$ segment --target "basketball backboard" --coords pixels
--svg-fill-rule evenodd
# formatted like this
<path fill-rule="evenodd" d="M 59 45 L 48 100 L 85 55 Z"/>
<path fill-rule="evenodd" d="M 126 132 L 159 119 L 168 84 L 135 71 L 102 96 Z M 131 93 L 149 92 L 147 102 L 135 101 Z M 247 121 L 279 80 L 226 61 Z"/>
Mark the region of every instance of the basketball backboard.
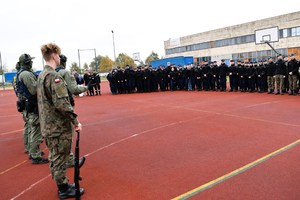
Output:
<path fill-rule="evenodd" d="M 271 27 L 273 28 L 262 29 L 256 30 L 255 33 L 255 43 L 258 44 L 263 44 L 267 42 L 278 42 L 279 40 L 279 34 L 278 27 Z"/>
<path fill-rule="evenodd" d="M 138 52 L 134 53 L 133 54 L 133 59 L 139 61 L 140 59 L 140 53 Z"/>

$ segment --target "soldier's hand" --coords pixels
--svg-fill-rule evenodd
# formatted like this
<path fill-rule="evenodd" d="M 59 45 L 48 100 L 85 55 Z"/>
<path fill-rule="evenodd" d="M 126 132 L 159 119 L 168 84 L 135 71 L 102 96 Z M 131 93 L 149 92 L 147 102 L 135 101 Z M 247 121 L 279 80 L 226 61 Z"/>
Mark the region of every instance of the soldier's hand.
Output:
<path fill-rule="evenodd" d="M 289 71 L 289 75 L 292 75 L 294 73 L 290 72 Z"/>
<path fill-rule="evenodd" d="M 75 131 L 81 131 L 82 129 L 82 124 L 80 123 L 77 125 L 75 125 Z"/>

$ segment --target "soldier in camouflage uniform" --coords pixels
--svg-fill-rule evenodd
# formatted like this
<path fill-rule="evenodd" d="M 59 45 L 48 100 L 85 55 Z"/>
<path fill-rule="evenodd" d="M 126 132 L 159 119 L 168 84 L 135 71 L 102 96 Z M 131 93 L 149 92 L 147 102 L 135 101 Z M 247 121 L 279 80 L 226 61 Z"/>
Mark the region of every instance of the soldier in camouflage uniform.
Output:
<path fill-rule="evenodd" d="M 276 86 L 276 90 L 275 94 L 282 94 L 283 96 L 283 92 L 285 88 L 284 85 L 284 81 L 286 74 L 286 68 L 285 64 L 283 60 L 283 56 L 280 54 L 277 55 L 278 59 L 277 62 L 275 64 L 275 71 L 274 71 Z"/>
<path fill-rule="evenodd" d="M 74 100 L 73 95 L 78 95 L 88 90 L 89 86 L 89 82 L 87 86 L 85 86 L 77 85 L 77 83 L 74 75 L 73 75 L 68 71 L 66 70 L 66 66 L 67 58 L 65 55 L 61 54 L 60 57 L 60 64 L 59 66 L 55 68 L 55 71 L 63 78 L 66 83 L 67 88 L 71 105 L 74 107 L 75 103 Z M 74 162 L 74 156 L 72 152 L 71 151 L 69 159 L 67 163 L 67 167 L 73 167 L 75 163 Z"/>
<path fill-rule="evenodd" d="M 38 77 L 37 90 L 39 113 L 42 133 L 45 138 L 46 144 L 49 150 L 50 170 L 53 178 L 57 185 L 59 198 L 68 198 L 75 197 L 75 188 L 74 184 L 68 184 L 69 180 L 66 176 L 66 165 L 71 151 L 72 141 L 72 132 L 74 127 L 76 131 L 81 131 L 82 126 L 79 122 L 75 113 L 73 107 L 70 103 L 68 92 L 65 81 L 54 69 L 60 64 L 60 56 L 61 50 L 56 44 L 50 43 L 42 46 L 41 50 L 43 57 L 46 62 L 44 69 Z M 84 194 L 84 189 L 80 187 L 80 193 Z"/>
<path fill-rule="evenodd" d="M 293 54 L 291 54 L 291 59 L 288 63 L 288 76 L 290 92 L 290 95 L 296 95 L 297 93 L 297 87 L 299 66 L 300 66 L 299 62 L 295 59 L 295 55 Z"/>
<path fill-rule="evenodd" d="M 274 80 L 275 64 L 272 57 L 269 57 L 267 66 L 266 70 L 267 80 L 268 90 L 268 94 L 272 94 L 274 91 L 274 82 L 275 84 Z"/>
<path fill-rule="evenodd" d="M 25 123 L 24 131 L 25 137 L 25 141 L 28 136 L 29 146 L 29 157 L 32 161 L 32 164 L 40 164 L 49 163 L 48 159 L 42 157 L 42 153 L 39 148 L 39 146 L 42 142 L 42 135 L 40 129 L 40 124 L 39 120 L 38 111 L 36 91 L 36 84 L 37 80 L 36 76 L 32 71 L 32 59 L 33 59 L 30 55 L 26 54 L 22 54 L 19 59 L 19 63 L 21 67 L 17 75 L 17 87 L 21 87 L 17 91 L 19 100 L 23 102 L 24 108 L 23 112 L 23 116 Z"/>

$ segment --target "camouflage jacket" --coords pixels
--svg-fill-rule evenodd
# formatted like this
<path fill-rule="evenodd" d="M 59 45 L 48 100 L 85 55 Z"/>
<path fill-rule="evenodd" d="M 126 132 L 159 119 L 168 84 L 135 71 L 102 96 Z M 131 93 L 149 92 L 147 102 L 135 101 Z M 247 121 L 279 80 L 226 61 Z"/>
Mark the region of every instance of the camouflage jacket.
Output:
<path fill-rule="evenodd" d="M 41 73 L 38 78 L 37 85 L 37 93 L 39 113 L 41 129 L 43 136 L 48 137 L 56 137 L 62 134 L 67 134 L 72 133 L 72 126 L 78 124 L 77 116 L 74 112 L 73 108 L 70 103 L 67 89 L 66 84 L 62 77 L 53 69 L 49 66 L 46 65 L 44 69 Z"/>
<path fill-rule="evenodd" d="M 63 68 L 57 68 L 58 74 L 65 80 L 67 87 L 68 90 L 71 94 L 78 95 L 83 92 L 87 91 L 89 89 L 85 86 L 83 86 L 77 85 L 77 83 L 75 78 L 70 72 Z"/>

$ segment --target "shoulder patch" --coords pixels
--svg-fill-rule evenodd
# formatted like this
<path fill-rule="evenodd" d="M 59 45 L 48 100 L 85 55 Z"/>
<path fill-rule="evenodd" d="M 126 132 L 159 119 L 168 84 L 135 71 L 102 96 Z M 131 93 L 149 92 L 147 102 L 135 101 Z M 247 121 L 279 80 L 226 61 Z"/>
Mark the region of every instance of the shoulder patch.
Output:
<path fill-rule="evenodd" d="M 54 83 L 60 83 L 62 81 L 58 78 L 57 77 L 54 81 L 56 82 Z"/>

